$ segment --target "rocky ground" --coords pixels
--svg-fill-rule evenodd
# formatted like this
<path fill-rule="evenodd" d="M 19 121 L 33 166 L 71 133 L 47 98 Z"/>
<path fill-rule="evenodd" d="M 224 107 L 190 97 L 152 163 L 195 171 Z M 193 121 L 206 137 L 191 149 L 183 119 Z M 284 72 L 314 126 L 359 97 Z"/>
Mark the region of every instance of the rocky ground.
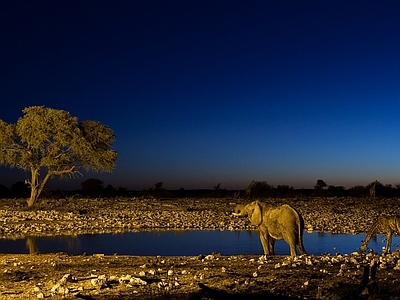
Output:
<path fill-rule="evenodd" d="M 119 256 L 103 256 L 100 251 L 94 256 L 71 256 L 64 254 L 32 254 L 22 255 L 0 254 L 0 299 L 35 299 L 39 298 L 68 299 L 263 299 L 267 297 L 277 299 L 295 298 L 308 299 L 400 299 L 400 250 L 388 255 L 369 254 L 309 255 L 296 257 L 282 256 L 269 257 L 248 255 L 228 256 L 212 253 L 202 256 L 189 257 Z M 200 230 L 209 229 L 238 230 L 251 228 L 244 219 L 233 218 L 231 214 L 236 202 L 246 202 L 246 200 L 222 199 L 166 199 L 162 200 L 144 199 L 70 199 L 42 201 L 35 210 L 27 210 L 23 200 L 4 200 L 0 202 L 0 236 L 4 238 L 40 235 L 97 233 L 160 229 L 187 229 Z M 313 198 L 309 199 L 266 199 L 265 202 L 277 204 L 289 203 L 302 213 L 307 230 L 338 232 L 365 232 L 374 220 L 382 213 L 399 214 L 400 199 Z"/>

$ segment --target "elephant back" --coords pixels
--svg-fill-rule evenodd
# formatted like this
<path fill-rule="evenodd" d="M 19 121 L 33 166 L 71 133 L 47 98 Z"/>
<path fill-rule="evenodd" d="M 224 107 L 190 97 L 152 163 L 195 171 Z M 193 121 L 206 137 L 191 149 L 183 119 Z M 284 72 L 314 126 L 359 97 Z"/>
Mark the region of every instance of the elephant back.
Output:
<path fill-rule="evenodd" d="M 304 228 L 304 221 L 301 215 L 296 209 L 291 206 L 287 204 L 285 204 L 281 206 L 282 211 L 282 215 L 286 218 L 295 220 L 295 223 L 292 225 L 296 225 L 300 235 L 302 235 Z"/>

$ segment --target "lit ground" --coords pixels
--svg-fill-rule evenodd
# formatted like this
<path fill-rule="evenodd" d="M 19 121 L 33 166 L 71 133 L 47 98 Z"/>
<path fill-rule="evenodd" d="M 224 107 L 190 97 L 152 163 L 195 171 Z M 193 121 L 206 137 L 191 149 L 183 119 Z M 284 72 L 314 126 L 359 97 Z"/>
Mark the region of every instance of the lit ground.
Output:
<path fill-rule="evenodd" d="M 400 251 L 386 256 L 349 254 L 345 255 L 304 256 L 295 258 L 286 256 L 264 257 L 247 255 L 239 256 L 224 256 L 215 253 L 197 257 L 145 257 L 103 256 L 99 248 L 99 254 L 92 256 L 70 256 L 61 254 L 0 255 L 0 298 L 5 299 L 36 299 L 41 297 L 56 299 L 248 299 L 285 298 L 289 297 L 312 299 L 358 299 L 363 298 L 400 299 Z M 157 228 L 170 229 L 176 228 L 195 229 L 247 229 L 246 221 L 230 217 L 236 199 L 135 200 L 131 199 L 109 200 L 93 200 L 71 199 L 69 200 L 45 201 L 34 211 L 25 211 L 21 201 L 9 200 L 0 202 L 0 235 L 4 237 L 14 237 L 27 234 L 40 235 L 116 232 Z M 301 212 L 305 220 L 306 229 L 339 232 L 364 232 L 380 213 L 395 213 L 399 211 L 399 200 L 332 199 L 291 199 L 267 200 L 278 204 L 289 203 Z M 369 271 L 369 267 L 374 260 L 378 263 L 375 280 L 370 279 L 362 282 L 364 271 Z"/>

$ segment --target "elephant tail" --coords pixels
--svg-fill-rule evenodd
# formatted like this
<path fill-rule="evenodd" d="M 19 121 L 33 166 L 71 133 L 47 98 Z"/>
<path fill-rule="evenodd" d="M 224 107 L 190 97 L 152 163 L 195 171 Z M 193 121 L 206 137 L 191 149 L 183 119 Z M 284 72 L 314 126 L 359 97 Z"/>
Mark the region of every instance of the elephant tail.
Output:
<path fill-rule="evenodd" d="M 299 240 L 298 244 L 299 246 L 300 254 L 304 255 L 307 254 L 307 253 L 304 247 L 303 242 L 303 238 L 304 224 L 304 220 L 302 216 L 298 213 L 299 219 Z"/>
<path fill-rule="evenodd" d="M 288 205 L 287 205 L 293 212 L 296 218 L 296 221 L 294 225 L 295 226 L 294 230 L 296 230 L 297 234 L 297 244 L 301 255 L 306 254 L 308 254 L 307 253 L 303 245 L 303 236 L 304 224 L 304 220 L 300 213 L 295 209 L 292 207 Z"/>

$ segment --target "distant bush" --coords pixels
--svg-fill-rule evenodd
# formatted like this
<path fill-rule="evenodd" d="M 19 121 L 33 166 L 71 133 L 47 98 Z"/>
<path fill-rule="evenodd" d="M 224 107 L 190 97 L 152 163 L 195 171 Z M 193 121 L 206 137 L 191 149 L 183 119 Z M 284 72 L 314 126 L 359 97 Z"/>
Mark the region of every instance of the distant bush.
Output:
<path fill-rule="evenodd" d="M 10 189 L 7 186 L 0 184 L 0 198 L 2 199 L 9 198 L 11 195 Z"/>
<path fill-rule="evenodd" d="M 349 196 L 354 197 L 360 197 L 358 198 L 366 197 L 368 196 L 368 192 L 366 187 L 359 185 L 353 187 L 348 190 Z"/>

